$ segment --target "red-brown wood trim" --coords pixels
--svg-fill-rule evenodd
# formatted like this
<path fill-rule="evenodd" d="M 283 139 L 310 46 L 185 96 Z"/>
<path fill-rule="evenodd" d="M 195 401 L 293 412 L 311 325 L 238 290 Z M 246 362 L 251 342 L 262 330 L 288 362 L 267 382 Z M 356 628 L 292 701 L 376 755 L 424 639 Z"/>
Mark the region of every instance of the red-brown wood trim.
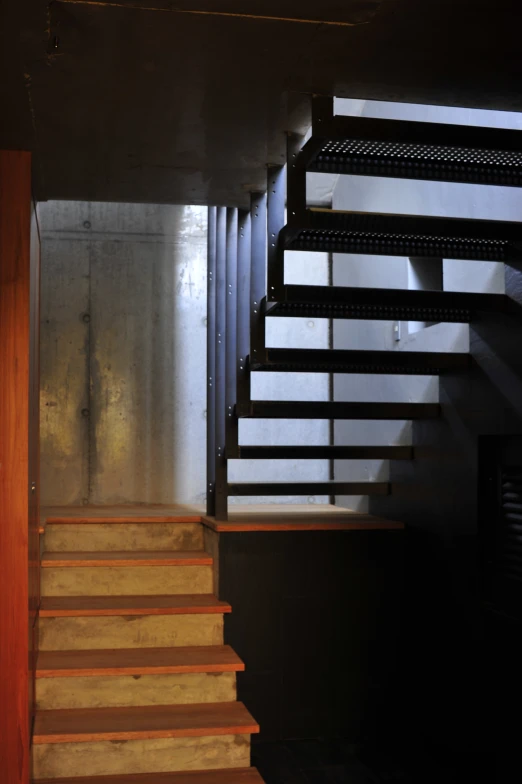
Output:
<path fill-rule="evenodd" d="M 3 586 L 0 597 L 0 736 L 2 779 L 10 784 L 27 784 L 29 780 L 30 727 L 31 717 L 30 703 L 32 690 L 29 686 L 28 663 L 31 668 L 32 619 L 29 609 L 29 456 L 30 452 L 29 433 L 31 402 L 30 392 L 31 290 L 30 238 L 31 234 L 31 154 L 19 151 L 0 151 L 0 366 L 1 370 L 0 397 L 0 572 Z"/>

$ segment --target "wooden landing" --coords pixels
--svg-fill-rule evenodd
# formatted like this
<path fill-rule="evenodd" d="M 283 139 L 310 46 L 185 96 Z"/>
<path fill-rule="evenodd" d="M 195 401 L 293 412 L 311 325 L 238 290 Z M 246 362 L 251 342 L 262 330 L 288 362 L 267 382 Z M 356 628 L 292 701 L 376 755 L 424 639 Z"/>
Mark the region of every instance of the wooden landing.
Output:
<path fill-rule="evenodd" d="M 229 520 L 224 522 L 217 522 L 214 517 L 203 516 L 203 524 L 217 532 L 245 532 L 341 530 L 345 531 L 366 530 L 403 530 L 405 524 L 351 511 L 332 505 L 311 505 L 269 505 L 269 511 L 262 505 L 245 505 L 229 508 Z"/>
<path fill-rule="evenodd" d="M 367 530 L 401 530 L 405 528 L 403 523 L 359 513 L 332 505 L 294 505 L 276 504 L 256 505 L 240 504 L 231 506 L 229 510 L 229 520 L 225 522 L 218 522 L 212 517 L 206 516 L 203 506 L 140 504 L 136 505 L 64 507 L 44 507 L 42 517 L 48 525 L 71 524 L 122 523 L 168 523 L 201 522 L 207 527 L 220 533 L 246 531 L 259 532 L 268 531 Z"/>

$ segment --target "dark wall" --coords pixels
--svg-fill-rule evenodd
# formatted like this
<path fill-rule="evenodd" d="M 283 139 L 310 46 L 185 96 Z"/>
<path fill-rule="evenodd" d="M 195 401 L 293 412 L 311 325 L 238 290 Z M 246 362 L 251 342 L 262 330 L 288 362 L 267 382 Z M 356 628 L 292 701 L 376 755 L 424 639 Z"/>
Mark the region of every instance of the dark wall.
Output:
<path fill-rule="evenodd" d="M 392 695 L 398 686 L 397 674 L 402 621 L 403 531 L 283 531 L 270 532 L 221 533 L 219 544 L 219 596 L 232 604 L 233 612 L 225 621 L 225 639 L 245 661 L 246 671 L 238 676 L 238 695 L 261 725 L 261 740 L 342 736 L 357 739 L 374 732 L 376 724 L 388 725 L 397 719 L 397 704 Z"/>
<path fill-rule="evenodd" d="M 487 463 L 488 436 L 500 439 L 507 434 L 522 433 L 522 319 L 517 316 L 483 316 L 470 326 L 470 346 L 473 362 L 471 371 L 440 377 L 441 421 L 413 423 L 414 461 L 410 464 L 392 463 L 392 495 L 387 499 L 371 501 L 369 511 L 406 522 L 405 652 L 410 652 L 404 671 L 407 722 L 403 733 L 410 743 L 447 746 L 464 752 L 495 751 L 506 730 L 507 709 L 519 713 L 514 691 L 517 675 L 512 664 L 508 674 L 505 640 L 518 647 L 515 659 L 522 656 L 516 625 L 490 615 L 484 595 L 484 547 L 487 529 L 496 523 L 484 512 L 491 497 L 491 482 L 495 481 L 484 467 Z M 521 272 L 506 266 L 506 290 L 517 300 Z"/>

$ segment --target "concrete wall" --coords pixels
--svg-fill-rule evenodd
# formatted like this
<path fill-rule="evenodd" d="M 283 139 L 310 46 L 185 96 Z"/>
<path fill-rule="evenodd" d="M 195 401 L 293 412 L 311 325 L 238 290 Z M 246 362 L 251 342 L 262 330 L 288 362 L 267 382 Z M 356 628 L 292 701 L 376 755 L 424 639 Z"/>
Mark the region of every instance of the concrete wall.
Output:
<path fill-rule="evenodd" d="M 519 192 L 515 188 L 487 187 L 465 184 L 400 180 L 372 177 L 341 176 L 332 181 L 334 209 L 490 219 L 519 220 L 522 209 Z M 397 341 L 394 322 L 339 321 L 334 323 L 334 347 L 396 350 L 467 351 L 469 347 L 469 329 L 467 325 L 437 324 L 425 327 L 417 323 L 401 323 L 400 328 L 401 339 Z M 374 102 L 335 100 L 335 113 L 340 114 L 513 128 L 522 128 L 521 114 Z M 338 376 L 334 380 L 334 399 L 341 400 L 436 402 L 438 398 L 438 378 L 422 376 Z M 333 260 L 333 285 L 415 289 L 421 284 L 414 265 L 408 258 L 335 254 Z M 495 292 L 504 292 L 503 264 L 460 260 L 443 260 L 443 289 L 448 290 Z M 335 444 L 394 444 L 411 443 L 411 422 L 336 422 L 335 427 Z M 389 477 L 387 461 L 335 461 L 335 480 L 383 481 Z M 340 505 L 363 511 L 367 510 L 367 497 L 337 498 Z"/>
<path fill-rule="evenodd" d="M 205 484 L 206 330 L 206 209 L 195 207 L 65 202 L 49 202 L 41 205 L 42 239 L 41 382 L 41 408 L 42 504 L 67 504 L 135 502 L 202 502 Z"/>
<path fill-rule="evenodd" d="M 158 503 L 203 503 L 205 499 L 206 436 L 206 208 L 195 207 L 69 202 L 45 202 L 42 207 L 41 407 L 42 504 L 68 504 L 141 502 Z M 329 422 L 244 420 L 240 425 L 240 439 L 245 444 L 329 444 Z M 234 481 L 328 480 L 330 467 L 327 461 L 229 461 L 229 477 Z M 328 400 L 329 378 L 317 374 L 254 374 L 252 386 L 253 398 Z M 301 319 L 275 319 L 268 322 L 268 345 L 328 347 L 329 331 L 327 322 Z M 287 282 L 328 284 L 329 257 L 295 252 L 287 258 Z M 256 504 L 262 501 L 291 503 L 298 498 L 255 498 L 230 500 Z M 301 501 L 324 502 L 327 498 L 305 496 Z"/>

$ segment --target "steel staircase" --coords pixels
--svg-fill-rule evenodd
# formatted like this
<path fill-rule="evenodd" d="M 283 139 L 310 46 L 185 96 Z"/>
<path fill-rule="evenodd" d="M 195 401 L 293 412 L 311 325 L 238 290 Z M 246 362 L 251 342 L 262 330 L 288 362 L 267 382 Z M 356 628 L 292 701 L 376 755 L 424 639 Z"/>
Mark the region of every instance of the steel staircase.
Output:
<path fill-rule="evenodd" d="M 414 403 L 267 401 L 251 399 L 251 373 L 268 372 L 418 374 L 430 375 L 467 370 L 471 357 L 462 353 L 269 348 L 264 337 L 267 319 L 280 317 L 430 321 L 467 323 L 480 318 L 482 313 L 518 314 L 520 306 L 508 295 L 284 284 L 284 253 L 288 250 L 343 254 L 358 254 L 512 262 L 522 260 L 522 230 L 513 222 L 333 211 L 306 207 L 306 173 L 318 172 L 522 187 L 522 138 L 517 131 L 333 115 L 333 98 L 312 98 L 312 130 L 311 139 L 289 135 L 287 166 L 268 166 L 267 194 L 252 193 L 250 213 L 233 208 L 209 207 L 208 264 L 208 375 L 207 513 L 222 521 L 227 518 L 228 496 L 335 495 L 383 495 L 391 492 L 388 482 L 311 482 L 236 483 L 228 481 L 227 459 L 414 459 L 411 446 L 303 446 L 239 445 L 238 426 L 239 418 L 411 420 L 439 417 L 438 404 Z"/>

